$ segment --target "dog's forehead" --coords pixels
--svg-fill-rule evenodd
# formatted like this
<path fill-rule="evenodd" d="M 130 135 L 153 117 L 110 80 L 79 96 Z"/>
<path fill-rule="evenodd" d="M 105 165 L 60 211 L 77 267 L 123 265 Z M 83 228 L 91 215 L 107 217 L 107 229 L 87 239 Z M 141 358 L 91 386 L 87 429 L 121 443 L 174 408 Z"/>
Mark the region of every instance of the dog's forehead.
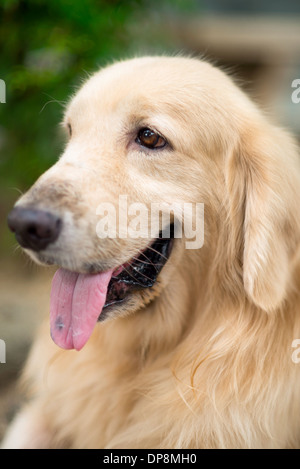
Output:
<path fill-rule="evenodd" d="M 97 112 L 113 110 L 128 104 L 145 109 L 157 107 L 173 108 L 177 109 L 185 107 L 189 108 L 196 96 L 200 101 L 202 96 L 205 100 L 210 89 L 214 88 L 214 82 L 218 82 L 219 87 L 221 73 L 209 64 L 201 61 L 175 57 L 145 57 L 116 63 L 101 70 L 90 77 L 72 99 L 67 109 L 66 115 L 71 116 L 74 112 L 97 109 Z"/>
<path fill-rule="evenodd" d="M 186 135 L 190 129 L 194 136 L 199 135 L 204 148 L 209 148 L 212 143 L 212 134 L 215 141 L 232 139 L 232 134 L 240 121 L 239 114 L 245 115 L 244 109 L 251 109 L 250 102 L 229 77 L 221 71 L 210 64 L 197 59 L 190 59 L 179 57 L 145 57 L 116 63 L 97 72 L 88 79 L 71 101 L 67 109 L 64 121 L 71 122 L 75 135 L 76 128 L 81 130 L 82 135 L 97 127 L 108 131 L 136 127 L 140 124 L 150 126 L 156 118 L 158 122 L 158 130 L 170 137 L 169 130 L 177 135 L 182 128 L 186 129 Z"/>

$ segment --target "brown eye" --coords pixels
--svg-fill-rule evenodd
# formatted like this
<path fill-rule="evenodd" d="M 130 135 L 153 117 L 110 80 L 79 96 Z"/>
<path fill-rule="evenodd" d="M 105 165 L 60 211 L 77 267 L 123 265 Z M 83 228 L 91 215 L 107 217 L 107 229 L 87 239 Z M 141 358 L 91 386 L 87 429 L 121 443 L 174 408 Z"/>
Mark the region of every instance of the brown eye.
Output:
<path fill-rule="evenodd" d="M 72 135 L 72 128 L 70 123 L 68 123 L 67 126 L 68 131 L 70 138 Z"/>
<path fill-rule="evenodd" d="M 144 128 L 139 131 L 136 141 L 139 144 L 150 149 L 156 149 L 163 148 L 166 144 L 167 143 L 165 139 L 158 134 L 152 130 L 148 128 Z"/>

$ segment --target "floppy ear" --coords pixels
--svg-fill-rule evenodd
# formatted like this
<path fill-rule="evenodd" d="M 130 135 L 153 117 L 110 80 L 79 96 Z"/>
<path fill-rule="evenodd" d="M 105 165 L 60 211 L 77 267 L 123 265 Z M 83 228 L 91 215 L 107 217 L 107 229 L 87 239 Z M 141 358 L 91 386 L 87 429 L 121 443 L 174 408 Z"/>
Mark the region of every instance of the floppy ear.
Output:
<path fill-rule="evenodd" d="M 236 251 L 239 244 L 244 288 L 249 299 L 262 309 L 269 312 L 279 307 L 286 295 L 291 277 L 291 261 L 300 240 L 300 170 L 296 146 L 290 137 L 280 129 L 274 128 L 263 123 L 259 129 L 246 132 L 239 141 L 238 147 L 232 153 L 227 161 L 226 176 L 226 183 L 228 191 L 229 217 L 232 228 L 232 243 L 236 243 L 235 247 Z"/>

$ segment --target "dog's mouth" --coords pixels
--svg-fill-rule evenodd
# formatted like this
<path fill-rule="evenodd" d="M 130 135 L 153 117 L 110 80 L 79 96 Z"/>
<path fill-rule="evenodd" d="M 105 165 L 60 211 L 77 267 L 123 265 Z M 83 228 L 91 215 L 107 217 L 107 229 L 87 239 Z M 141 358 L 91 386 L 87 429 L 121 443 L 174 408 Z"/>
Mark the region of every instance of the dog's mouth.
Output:
<path fill-rule="evenodd" d="M 108 286 L 106 301 L 103 308 L 107 308 L 115 304 L 123 301 L 131 291 L 152 287 L 155 283 L 160 272 L 167 261 L 171 251 L 173 239 L 171 238 L 158 238 L 147 248 L 141 252 L 139 256 L 134 258 L 129 262 L 124 264 L 114 271 Z M 102 314 L 99 318 L 100 322 L 102 319 Z"/>
<path fill-rule="evenodd" d="M 169 258 L 173 244 L 173 229 L 171 229 L 171 236 L 167 238 L 162 238 L 161 234 L 144 250 L 124 264 L 114 269 L 94 274 L 81 274 L 60 268 L 54 275 L 52 285 L 50 307 L 50 325 L 52 338 L 57 345 L 65 349 L 73 349 L 80 350 L 87 342 L 97 322 L 103 320 L 109 315 L 109 311 L 116 305 L 125 301 L 134 292 L 142 289 L 151 288 L 156 282 L 159 274 Z"/>

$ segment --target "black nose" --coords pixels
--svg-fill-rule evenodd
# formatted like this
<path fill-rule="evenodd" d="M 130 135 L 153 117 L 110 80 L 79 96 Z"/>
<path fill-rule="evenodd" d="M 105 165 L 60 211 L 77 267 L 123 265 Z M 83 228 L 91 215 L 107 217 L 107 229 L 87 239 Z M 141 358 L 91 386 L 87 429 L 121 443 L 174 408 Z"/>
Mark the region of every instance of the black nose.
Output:
<path fill-rule="evenodd" d="M 35 251 L 39 251 L 45 249 L 49 244 L 54 242 L 57 239 L 60 232 L 62 223 L 60 218 L 46 211 L 32 209 L 19 207 L 17 206 L 8 214 L 8 225 L 11 231 L 15 233 L 17 240 L 22 247 L 31 249 Z"/>

